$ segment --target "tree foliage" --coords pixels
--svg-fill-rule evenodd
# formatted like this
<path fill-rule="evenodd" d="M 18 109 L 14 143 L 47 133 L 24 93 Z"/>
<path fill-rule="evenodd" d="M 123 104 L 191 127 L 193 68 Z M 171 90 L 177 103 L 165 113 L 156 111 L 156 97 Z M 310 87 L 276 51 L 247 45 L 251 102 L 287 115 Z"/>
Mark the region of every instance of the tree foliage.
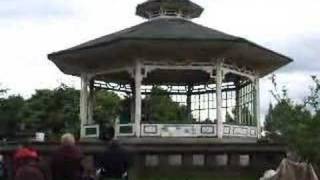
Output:
<path fill-rule="evenodd" d="M 79 135 L 80 125 L 79 115 L 80 91 L 62 84 L 54 90 L 44 89 L 37 90 L 31 97 L 25 100 L 20 96 L 12 96 L 0 98 L 0 132 L 3 132 L 7 137 L 10 132 L 13 136 L 16 132 L 28 132 L 33 133 L 37 131 L 46 132 L 49 137 L 56 137 L 62 133 L 69 132 Z M 143 100 L 143 104 L 147 107 L 142 112 L 150 119 L 158 123 L 171 123 L 186 122 L 188 119 L 187 111 L 185 106 L 181 106 L 172 100 L 166 91 L 158 87 L 152 88 L 152 93 Z M 130 119 L 130 103 L 131 97 L 129 97 L 122 99 L 115 93 L 104 90 L 97 90 L 93 98 L 94 100 L 94 115 L 93 119 L 100 125 L 113 124 L 115 119 L 122 114 L 127 114 L 127 119 Z M 7 89 L 1 89 L 0 92 L 4 95 Z"/>
<path fill-rule="evenodd" d="M 319 80 L 316 76 L 312 76 L 312 79 L 314 83 L 314 86 L 311 86 L 310 89 L 310 95 L 305 98 L 305 105 L 312 108 L 315 112 L 319 112 L 320 110 L 320 78 Z"/>
<path fill-rule="evenodd" d="M 79 91 L 64 85 L 61 86 L 53 90 L 49 90 L 45 89 L 41 90 L 37 90 L 35 94 L 29 99 L 25 102 L 25 106 L 23 110 L 23 121 L 29 129 L 36 129 L 40 131 L 45 131 L 49 133 L 58 134 L 67 131 L 78 134 L 79 128 L 79 98 L 80 96 Z"/>
<path fill-rule="evenodd" d="M 115 122 L 114 121 L 119 114 L 120 110 L 121 101 L 120 97 L 116 94 L 115 93 L 104 90 L 99 90 L 99 91 L 95 93 L 95 102 L 94 115 L 94 119 L 97 123 L 101 125 L 104 124 L 112 124 Z"/>
<path fill-rule="evenodd" d="M 12 136 L 16 130 L 17 130 L 22 118 L 22 113 L 21 113 L 24 106 L 24 99 L 20 96 L 9 96 L 8 98 L 4 98 L 0 99 L 0 130 L 1 134 L 7 134 L 8 136 Z"/>
<path fill-rule="evenodd" d="M 297 154 L 301 160 L 305 160 L 319 165 L 320 161 L 320 154 L 319 150 L 320 144 L 320 138 L 319 134 L 320 130 L 320 113 L 319 109 L 320 95 L 319 86 L 320 88 L 320 81 L 316 77 L 312 77 L 314 81 L 314 85 L 310 89 L 310 95 L 306 97 L 305 103 L 301 104 L 294 103 L 288 96 L 286 88 L 282 88 L 281 94 L 276 91 L 273 91 L 273 94 L 277 102 L 275 105 L 270 105 L 268 113 L 265 120 L 265 128 L 267 131 L 270 138 L 275 141 L 279 141 L 284 142 L 288 144 L 291 150 Z"/>
<path fill-rule="evenodd" d="M 182 106 L 172 100 L 167 92 L 159 87 L 153 87 L 151 91 L 151 94 L 149 95 L 145 98 L 143 103 L 145 104 L 144 113 L 147 118 L 145 119 L 148 119 L 154 122 L 159 123 L 188 123 L 188 115 L 186 106 Z"/>
<path fill-rule="evenodd" d="M 80 91 L 63 84 L 53 90 L 45 89 L 37 90 L 30 98 L 25 100 L 20 96 L 10 96 L 6 98 L 0 98 L 0 131 L 6 136 L 14 136 L 16 132 L 33 132 L 39 131 L 46 132 L 50 136 L 54 138 L 65 132 L 70 132 L 79 135 L 80 128 L 79 111 L 80 111 L 79 107 Z M 99 124 L 107 123 L 114 119 L 119 111 L 120 98 L 114 93 L 106 91 L 97 91 L 95 99 L 96 101 L 94 111 L 95 115 L 94 118 Z"/>
<path fill-rule="evenodd" d="M 8 89 L 6 89 L 2 87 L 1 88 L 1 83 L 0 85 L 0 99 L 1 99 L 3 95 L 7 93 Z"/>

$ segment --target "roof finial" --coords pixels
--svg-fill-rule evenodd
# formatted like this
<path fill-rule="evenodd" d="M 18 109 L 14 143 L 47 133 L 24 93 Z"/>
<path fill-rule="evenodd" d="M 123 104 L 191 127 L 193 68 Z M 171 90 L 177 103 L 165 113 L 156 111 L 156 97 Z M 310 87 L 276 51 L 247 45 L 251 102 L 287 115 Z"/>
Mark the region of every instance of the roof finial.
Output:
<path fill-rule="evenodd" d="M 179 17 L 187 19 L 191 19 L 199 17 L 202 13 L 204 9 L 200 6 L 194 3 L 189 0 L 148 0 L 148 1 L 138 5 L 137 8 L 136 13 L 137 15 L 147 19 L 151 19 L 157 17 L 162 17 L 164 16 L 169 17 Z"/>

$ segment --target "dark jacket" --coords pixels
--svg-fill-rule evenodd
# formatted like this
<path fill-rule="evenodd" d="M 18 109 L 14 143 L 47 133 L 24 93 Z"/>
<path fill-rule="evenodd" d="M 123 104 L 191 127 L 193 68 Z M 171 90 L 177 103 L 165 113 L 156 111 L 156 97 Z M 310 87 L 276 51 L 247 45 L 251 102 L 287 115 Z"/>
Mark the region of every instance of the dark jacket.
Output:
<path fill-rule="evenodd" d="M 79 148 L 75 146 L 62 146 L 53 154 L 51 167 L 52 175 L 53 180 L 78 180 L 81 178 L 82 170 L 81 161 L 83 156 Z"/>
<path fill-rule="evenodd" d="M 5 165 L 3 161 L 0 161 L 0 180 L 4 179 L 7 175 L 7 173 Z"/>
<path fill-rule="evenodd" d="M 128 171 L 129 165 L 129 156 L 128 152 L 124 149 L 116 142 L 112 142 L 108 147 L 104 154 L 97 161 L 97 167 L 102 170 L 101 172 L 101 176 L 103 177 L 120 178 L 122 177 L 124 173 Z"/>
<path fill-rule="evenodd" d="M 46 180 L 46 177 L 44 173 L 35 161 L 30 161 L 21 166 L 17 168 L 14 178 L 14 180 Z"/>

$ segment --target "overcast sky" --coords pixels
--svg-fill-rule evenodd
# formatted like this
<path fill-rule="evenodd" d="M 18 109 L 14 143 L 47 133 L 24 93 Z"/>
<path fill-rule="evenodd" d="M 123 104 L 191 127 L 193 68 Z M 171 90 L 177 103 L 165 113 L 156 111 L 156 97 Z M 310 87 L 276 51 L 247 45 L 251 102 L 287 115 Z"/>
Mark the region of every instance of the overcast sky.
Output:
<path fill-rule="evenodd" d="M 10 94 L 20 94 L 28 98 L 36 89 L 45 88 L 55 88 L 62 82 L 72 86 L 79 87 L 79 79 L 62 74 L 47 58 L 48 53 L 70 47 L 91 39 L 117 31 L 144 21 L 142 18 L 135 16 L 135 6 L 145 0 L 11 0 L 0 0 L 0 82 L 2 86 L 11 89 Z M 259 44 L 293 58 L 295 62 L 275 72 L 279 86 L 287 86 L 290 96 L 297 100 L 302 100 L 311 84 L 310 75 L 320 75 L 320 0 L 193 0 L 204 7 L 205 11 L 199 19 L 194 20 L 195 22 L 227 33 L 246 38 Z M 272 98 L 268 92 L 271 88 L 270 80 L 266 77 L 262 81 L 261 87 L 262 111 L 265 112 L 268 104 Z"/>

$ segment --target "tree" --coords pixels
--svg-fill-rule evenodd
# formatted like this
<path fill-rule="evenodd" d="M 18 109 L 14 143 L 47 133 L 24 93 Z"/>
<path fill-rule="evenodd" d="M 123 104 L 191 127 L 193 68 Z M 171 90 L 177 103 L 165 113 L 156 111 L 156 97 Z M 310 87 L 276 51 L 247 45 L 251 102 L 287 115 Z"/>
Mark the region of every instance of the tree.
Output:
<path fill-rule="evenodd" d="M 36 92 L 31 98 L 26 101 L 26 104 L 23 110 L 23 121 L 30 130 L 35 131 L 43 131 L 47 132 L 50 136 L 56 137 L 65 132 L 70 132 L 79 135 L 80 131 L 80 127 L 79 108 L 80 91 L 62 84 L 57 88 L 53 90 L 44 89 L 38 90 Z M 95 93 L 94 114 L 93 118 L 98 124 L 102 125 L 107 123 L 111 123 L 116 117 L 119 114 L 120 98 L 117 94 L 103 90 L 100 90 Z"/>
<path fill-rule="evenodd" d="M 7 93 L 8 89 L 1 88 L 1 83 L 0 86 L 0 99 L 1 97 L 2 96 Z"/>
<path fill-rule="evenodd" d="M 17 132 L 20 123 L 22 118 L 22 114 L 21 112 L 24 107 L 24 99 L 20 96 L 15 96 L 10 96 L 7 98 L 0 99 L 0 132 L 2 132 L 4 136 L 14 136 L 15 132 Z"/>
<path fill-rule="evenodd" d="M 97 123 L 101 125 L 106 124 L 113 124 L 116 118 L 119 114 L 120 110 L 120 105 L 121 101 L 120 97 L 116 94 L 112 92 L 104 90 L 100 90 L 95 93 L 95 102 L 94 115 L 94 119 Z"/>
<path fill-rule="evenodd" d="M 310 95 L 306 97 L 304 101 L 305 101 L 305 105 L 311 107 L 313 111 L 318 112 L 320 111 L 320 79 L 315 76 L 311 76 L 312 79 L 314 83 L 314 85 L 310 87 Z"/>
<path fill-rule="evenodd" d="M 282 101 L 277 103 L 274 107 L 271 106 L 272 109 L 269 109 L 269 112 L 266 117 L 265 126 L 266 129 L 273 138 L 279 138 L 276 140 L 280 140 L 284 142 L 288 142 L 289 145 L 296 146 L 301 138 L 300 134 L 306 129 L 304 129 L 306 125 L 312 118 L 311 113 L 302 106 L 289 103 Z"/>
<path fill-rule="evenodd" d="M 248 106 L 244 106 L 241 108 L 240 115 L 241 117 L 242 115 L 242 120 L 241 124 L 245 125 L 254 126 L 256 125 L 256 121 L 254 116 L 252 112 L 252 110 L 251 112 Z"/>
<path fill-rule="evenodd" d="M 62 84 L 62 85 L 57 88 L 53 90 L 41 89 L 43 90 L 37 90 L 35 94 L 31 98 L 26 101 L 26 105 L 23 111 L 24 117 L 24 122 L 30 129 L 34 129 L 49 132 L 47 133 L 59 134 L 66 131 L 78 134 L 79 130 L 79 98 L 80 96 L 79 91 Z"/>
<path fill-rule="evenodd" d="M 314 76 L 313 78 L 315 83 L 312 87 L 309 95 L 306 99 L 307 101 L 303 104 L 298 104 L 293 102 L 287 95 L 287 91 L 282 90 L 282 94 L 280 93 L 274 92 L 277 102 L 274 106 L 270 105 L 268 113 L 266 117 L 265 128 L 268 132 L 269 137 L 273 140 L 287 143 L 290 149 L 298 155 L 300 159 L 318 165 L 320 164 L 320 153 L 318 148 L 320 145 L 320 138 L 319 134 L 320 130 L 320 120 L 319 103 L 318 105 L 320 95 L 319 90 L 319 82 Z"/>
<path fill-rule="evenodd" d="M 143 113 L 147 117 L 146 119 L 150 120 L 157 123 L 188 123 L 188 117 L 187 108 L 184 106 L 179 105 L 179 103 L 175 102 L 172 100 L 167 92 L 159 87 L 153 87 L 151 91 L 151 94 L 147 96 L 144 100 L 144 104 L 145 108 L 143 108 L 144 112 Z"/>

